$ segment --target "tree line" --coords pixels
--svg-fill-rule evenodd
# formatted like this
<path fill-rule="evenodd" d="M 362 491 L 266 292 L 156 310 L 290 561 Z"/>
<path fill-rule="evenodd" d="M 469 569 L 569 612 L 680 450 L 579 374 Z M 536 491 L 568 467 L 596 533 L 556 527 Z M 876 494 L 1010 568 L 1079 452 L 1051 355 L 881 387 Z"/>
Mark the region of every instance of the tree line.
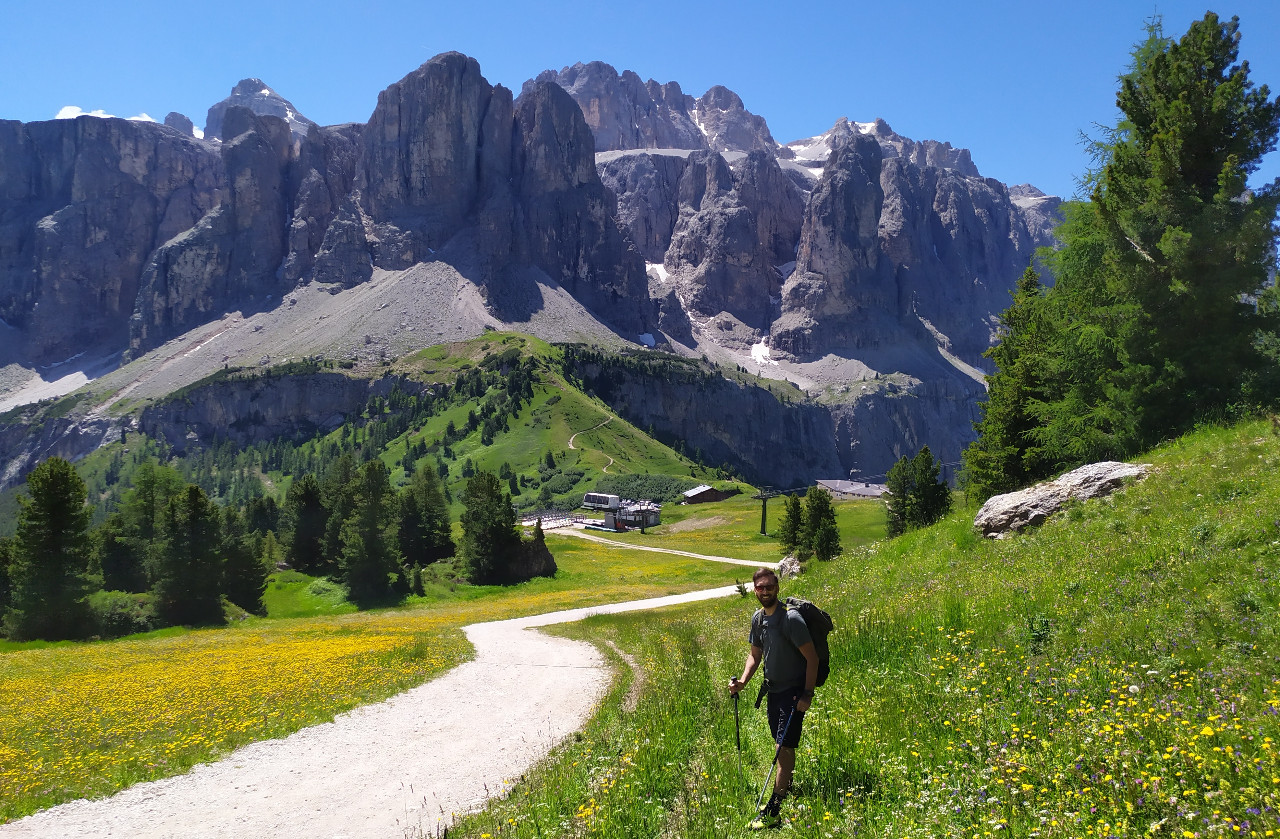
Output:
<path fill-rule="evenodd" d="M 524 540 L 517 529 L 511 499 L 496 476 L 482 471 L 470 479 L 464 494 L 460 551 L 454 543 L 448 505 L 438 474 L 432 469 L 416 470 L 408 485 L 397 491 L 391 486 L 389 469 L 379 458 L 361 464 L 348 452 L 332 464 L 321 480 L 306 474 L 292 483 L 280 507 L 271 499 L 255 499 L 245 508 L 220 505 L 171 467 L 147 462 L 136 470 L 119 506 L 99 526 L 91 527 L 86 484 L 67 461 L 55 457 L 44 461 L 28 477 L 14 536 L 0 541 L 0 614 L 5 635 L 14 640 L 57 640 L 118 635 L 169 625 L 206 625 L 224 623 L 227 603 L 254 614 L 265 614 L 263 599 L 269 573 L 282 565 L 345 585 L 350 599 L 361 607 L 393 602 L 410 593 L 423 594 L 424 568 L 460 555 L 460 567 L 450 569 L 473 583 L 511 583 L 535 574 L 554 574 L 555 565 L 538 527 L 532 540 Z"/>
<path fill-rule="evenodd" d="M 1068 204 L 1056 233 L 1061 247 L 1041 255 L 1055 281 L 1049 286 L 1029 267 L 1001 319 L 1002 340 L 987 354 L 996 364 L 974 443 L 964 452 L 965 479 L 982 496 L 1008 491 L 1089 461 L 1130 456 L 1205 421 L 1229 420 L 1275 403 L 1280 390 L 1280 307 L 1274 282 L 1280 180 L 1254 190 L 1246 182 L 1276 145 L 1280 124 L 1280 103 L 1249 79 L 1249 63 L 1239 60 L 1239 23 L 1208 13 L 1178 40 L 1165 36 L 1158 18 L 1149 23 L 1146 40 L 1136 47 L 1116 96 L 1121 120 L 1092 145 L 1096 166 L 1083 180 L 1090 200 Z"/>

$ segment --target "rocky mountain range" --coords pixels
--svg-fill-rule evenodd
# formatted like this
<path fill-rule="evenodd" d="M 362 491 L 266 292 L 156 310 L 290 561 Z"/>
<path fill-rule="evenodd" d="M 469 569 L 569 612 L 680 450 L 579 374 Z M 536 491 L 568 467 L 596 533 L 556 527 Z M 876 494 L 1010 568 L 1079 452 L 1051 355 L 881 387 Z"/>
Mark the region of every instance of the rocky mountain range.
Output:
<path fill-rule="evenodd" d="M 99 118 L 0 124 L 0 387 L 15 393 L 49 367 L 80 357 L 143 359 L 166 343 L 228 317 L 268 313 L 287 326 L 300 288 L 347 296 L 366 284 L 446 270 L 457 277 L 457 295 L 477 294 L 487 313 L 458 327 L 471 335 L 486 321 L 542 331 L 549 299 L 564 293 L 620 345 L 641 344 L 793 380 L 829 416 L 831 456 L 813 460 L 871 477 L 925 443 L 951 461 L 971 436 L 987 350 L 1012 286 L 1039 246 L 1050 244 L 1059 199 L 982 177 L 966 149 L 899 136 L 886 123 L 839 120 L 826 133 L 781 145 L 735 93 L 718 85 L 696 99 L 674 82 L 660 84 L 598 62 L 544 72 L 524 85 L 519 96 L 486 81 L 476 60 L 446 52 L 382 91 L 367 122 L 320 127 L 260 79 L 245 79 L 209 111 L 203 133 L 179 113 L 158 124 Z"/>

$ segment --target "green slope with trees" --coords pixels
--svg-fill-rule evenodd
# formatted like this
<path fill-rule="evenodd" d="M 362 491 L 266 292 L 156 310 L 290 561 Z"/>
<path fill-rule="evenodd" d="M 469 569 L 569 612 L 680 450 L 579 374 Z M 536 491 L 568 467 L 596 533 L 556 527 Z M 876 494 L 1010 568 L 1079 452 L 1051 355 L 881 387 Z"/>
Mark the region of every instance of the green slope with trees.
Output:
<path fill-rule="evenodd" d="M 528 336 L 491 333 L 474 340 L 429 348 L 401 360 L 388 372 L 400 378 L 333 431 L 310 437 L 277 437 L 246 446 L 216 440 L 177 456 L 161 441 L 132 433 L 74 466 L 53 458 L 34 471 L 7 540 L 0 541 L 4 572 L 0 577 L 0 609 L 12 638 L 112 637 L 168 625 L 215 625 L 236 611 L 265 614 L 268 577 L 279 565 L 336 586 L 361 608 L 391 604 L 440 584 L 510 583 L 555 570 L 555 562 L 537 529 L 525 539 L 517 530 L 515 507 L 530 515 L 574 508 L 602 477 L 665 486 L 712 478 L 712 473 L 643 434 L 563 378 L 560 350 Z M 312 373 L 325 365 L 315 361 L 277 371 L 221 371 L 204 384 Z M 180 400 L 199 390 L 199 384 L 169 398 Z"/>
<path fill-rule="evenodd" d="M 1156 18 L 1121 79 L 1116 101 L 1122 120 L 1093 145 L 1096 168 L 1085 176 L 1090 201 L 1068 206 L 1057 235 L 1062 247 L 1044 255 L 1055 282 L 1046 289 L 1029 270 L 1002 320 L 1004 338 L 988 355 L 997 363 L 976 441 L 965 455 L 967 479 L 983 495 L 1000 492 L 1091 460 L 1124 457 L 1191 428 L 1198 421 L 1239 416 L 1274 403 L 1280 391 L 1276 289 L 1268 284 L 1274 269 L 1280 182 L 1250 191 L 1246 182 L 1280 135 L 1280 104 L 1250 79 L 1248 63 L 1239 59 L 1239 23 L 1208 13 L 1177 40 L 1166 36 Z"/>

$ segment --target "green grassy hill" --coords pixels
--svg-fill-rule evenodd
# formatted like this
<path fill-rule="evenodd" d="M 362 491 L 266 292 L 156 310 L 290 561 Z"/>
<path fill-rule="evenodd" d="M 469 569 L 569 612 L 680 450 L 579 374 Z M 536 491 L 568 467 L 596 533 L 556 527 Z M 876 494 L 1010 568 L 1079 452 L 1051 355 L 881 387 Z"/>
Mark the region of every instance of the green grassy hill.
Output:
<path fill-rule="evenodd" d="M 268 440 L 250 446 L 216 445 L 174 458 L 162 443 L 131 433 L 126 442 L 107 445 L 75 464 L 89 486 L 98 522 L 117 504 L 142 462 L 168 462 L 220 503 L 244 504 L 254 496 L 271 496 L 281 502 L 296 474 L 321 474 L 343 452 L 353 452 L 358 460 L 379 457 L 389 466 L 393 486 L 407 484 L 413 468 L 438 468 L 454 502 L 452 514 L 456 520 L 466 479 L 476 470 L 516 477 L 515 503 L 522 509 L 574 508 L 602 477 L 649 474 L 671 476 L 693 484 L 725 477 L 656 441 L 571 384 L 561 375 L 561 350 L 527 335 L 492 332 L 471 340 L 434 346 L 406 356 L 382 371 L 431 386 L 443 396 L 425 407 L 421 399 L 402 397 L 371 399 L 362 415 L 351 417 L 334 431 L 305 440 Z M 19 487 L 0 492 L 0 536 L 13 533 Z M 529 381 L 515 412 L 507 389 L 513 369 Z M 218 373 L 187 391 L 239 375 L 233 371 Z M 490 416 L 505 420 L 487 435 L 483 426 Z M 297 363 L 288 368 L 315 373 L 318 365 Z M 243 375 L 265 375 L 256 369 Z"/>
<path fill-rule="evenodd" d="M 832 677 L 819 692 L 797 759 L 798 794 L 783 807 L 789 831 L 797 836 L 956 837 L 1015 836 L 1280 836 L 1280 585 L 1280 441 L 1263 422 L 1199 431 L 1150 453 L 1154 474 L 1106 500 L 1077 505 L 1032 532 L 1003 541 L 983 540 L 972 529 L 973 508 L 958 512 L 935 527 L 857 549 L 783 587 L 826 606 L 835 618 Z M 734 744 L 734 717 L 725 684 L 741 667 L 753 598 L 640 615 L 601 616 L 559 631 L 613 643 L 647 665 L 639 703 L 627 711 L 628 669 L 582 737 L 564 746 L 499 804 L 459 825 L 456 835 L 562 835 L 719 837 L 742 835 L 773 753 L 761 713 L 742 702 L 742 777 Z"/>

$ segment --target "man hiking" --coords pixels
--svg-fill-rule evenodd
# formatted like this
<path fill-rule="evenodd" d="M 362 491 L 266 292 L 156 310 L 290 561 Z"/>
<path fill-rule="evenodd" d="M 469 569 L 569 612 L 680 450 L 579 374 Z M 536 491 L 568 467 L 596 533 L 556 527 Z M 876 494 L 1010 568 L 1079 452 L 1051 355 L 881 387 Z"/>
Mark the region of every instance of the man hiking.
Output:
<path fill-rule="evenodd" d="M 799 612 L 780 605 L 778 577 L 772 569 L 762 568 L 753 574 L 754 592 L 761 607 L 752 617 L 749 638 L 749 648 L 742 676 L 730 679 L 729 690 L 734 696 L 744 689 L 763 660 L 764 666 L 764 685 L 762 692 L 767 691 L 767 716 L 777 749 L 775 758 L 778 770 L 771 797 L 750 826 L 755 829 L 781 826 L 780 807 L 790 788 L 795 762 L 795 751 L 800 739 L 804 715 L 811 705 L 818 674 L 819 659 L 808 628 Z"/>

